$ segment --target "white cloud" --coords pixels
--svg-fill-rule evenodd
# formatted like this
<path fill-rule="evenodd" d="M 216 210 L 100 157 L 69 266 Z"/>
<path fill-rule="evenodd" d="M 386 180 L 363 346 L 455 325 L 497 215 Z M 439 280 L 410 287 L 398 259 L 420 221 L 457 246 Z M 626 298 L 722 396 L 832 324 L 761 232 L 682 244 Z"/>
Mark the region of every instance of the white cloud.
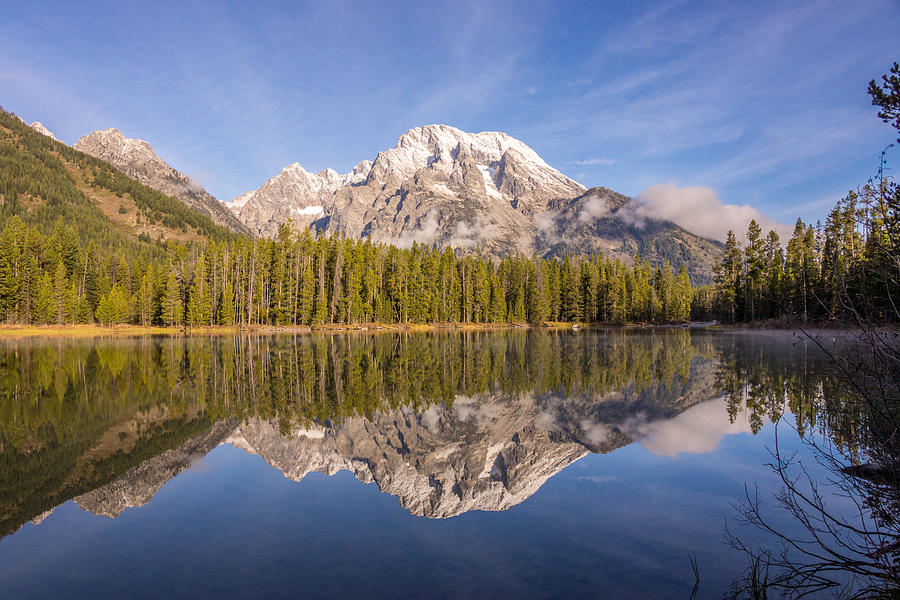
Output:
<path fill-rule="evenodd" d="M 495 237 L 499 228 L 495 223 L 480 221 L 471 223 L 464 221 L 460 221 L 456 226 L 449 241 L 449 245 L 454 248 L 473 248 L 478 245 L 481 241 Z"/>
<path fill-rule="evenodd" d="M 619 478 L 614 475 L 607 475 L 605 476 L 580 476 L 576 478 L 577 480 L 590 482 L 598 484 L 604 484 L 617 482 Z"/>
<path fill-rule="evenodd" d="M 603 423 L 595 422 L 589 419 L 585 419 L 580 422 L 581 428 L 587 441 L 594 446 L 599 446 L 607 442 L 611 434 L 611 431 L 609 427 Z"/>
<path fill-rule="evenodd" d="M 750 220 L 755 219 L 764 233 L 773 228 L 784 240 L 791 235 L 792 228 L 774 220 L 749 205 L 724 204 L 719 199 L 714 190 L 708 187 L 696 186 L 679 187 L 673 183 L 653 185 L 637 196 L 634 208 L 616 213 L 625 220 L 640 227 L 647 218 L 668 220 L 700 236 L 715 240 L 724 241 L 729 230 L 733 230 L 739 239 L 746 232 Z"/>
<path fill-rule="evenodd" d="M 554 229 L 556 225 L 556 213 L 549 210 L 535 215 L 534 220 L 535 224 L 540 231 L 548 233 Z"/>
<path fill-rule="evenodd" d="M 427 213 L 424 218 L 420 219 L 415 228 L 402 232 L 394 243 L 398 248 L 410 248 L 414 242 L 418 242 L 419 244 L 430 245 L 436 241 L 440 231 L 440 227 L 437 216 L 436 211 L 432 210 Z"/>
<path fill-rule="evenodd" d="M 606 200 L 598 195 L 592 195 L 585 200 L 579 213 L 578 218 L 581 222 L 588 223 L 608 215 L 610 211 L 609 205 Z"/>
<path fill-rule="evenodd" d="M 583 160 L 575 160 L 572 164 L 583 166 L 599 165 L 606 166 L 610 166 L 615 164 L 616 160 L 611 158 L 601 157 L 596 157 Z"/>

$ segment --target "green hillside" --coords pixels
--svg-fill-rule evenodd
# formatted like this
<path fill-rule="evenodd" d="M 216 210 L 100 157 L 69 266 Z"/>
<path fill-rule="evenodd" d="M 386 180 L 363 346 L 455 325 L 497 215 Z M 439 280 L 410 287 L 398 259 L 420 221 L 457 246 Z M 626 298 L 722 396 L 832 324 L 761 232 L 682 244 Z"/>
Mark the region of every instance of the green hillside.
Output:
<path fill-rule="evenodd" d="M 235 234 L 177 200 L 152 189 L 130 178 L 108 163 L 85 154 L 35 131 L 13 114 L 0 109 L 0 230 L 16 215 L 25 225 L 49 236 L 57 226 L 57 220 L 73 228 L 81 240 L 90 240 L 99 245 L 131 246 L 140 245 L 164 246 L 167 239 L 187 243 L 211 239 L 222 241 L 235 238 Z"/>

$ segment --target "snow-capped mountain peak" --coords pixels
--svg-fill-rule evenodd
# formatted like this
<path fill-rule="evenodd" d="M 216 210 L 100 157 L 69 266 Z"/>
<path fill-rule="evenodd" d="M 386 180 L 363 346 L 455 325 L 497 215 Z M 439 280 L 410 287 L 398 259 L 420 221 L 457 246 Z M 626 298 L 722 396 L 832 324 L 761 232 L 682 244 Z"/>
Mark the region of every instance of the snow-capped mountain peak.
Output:
<path fill-rule="evenodd" d="M 458 215 L 490 220 L 496 216 L 513 230 L 516 213 L 527 213 L 555 198 L 572 198 L 583 193 L 585 188 L 550 166 L 530 147 L 505 133 L 492 131 L 469 133 L 447 125 L 427 125 L 411 129 L 399 137 L 395 147 L 378 152 L 373 162 L 361 161 L 349 173 L 342 175 L 331 169 L 312 174 L 297 164 L 289 165 L 255 192 L 242 194 L 227 205 L 251 228 L 264 235 L 274 235 L 279 225 L 290 218 L 296 226 L 308 226 L 315 222 L 318 226 L 356 236 L 366 231 L 380 241 L 407 243 L 400 237 L 403 230 L 422 222 L 426 213 L 438 209 L 451 222 L 438 224 L 453 229 L 457 225 L 446 203 L 457 199 L 477 199 L 480 208 L 471 207 Z M 392 197 L 405 197 L 414 192 L 417 199 L 415 205 L 394 201 Z M 414 209 L 416 214 L 398 215 L 396 211 Z M 312 207 L 323 208 L 312 215 Z"/>

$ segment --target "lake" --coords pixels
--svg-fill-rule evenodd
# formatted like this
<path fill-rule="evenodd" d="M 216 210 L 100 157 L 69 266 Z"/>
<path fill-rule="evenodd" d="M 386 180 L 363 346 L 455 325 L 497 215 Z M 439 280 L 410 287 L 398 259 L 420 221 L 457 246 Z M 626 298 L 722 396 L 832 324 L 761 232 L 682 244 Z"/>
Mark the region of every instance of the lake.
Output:
<path fill-rule="evenodd" d="M 756 533 L 737 524 L 735 506 L 750 484 L 766 499 L 781 486 L 768 466 L 778 418 L 780 445 L 806 453 L 798 434 L 840 417 L 828 413 L 830 384 L 817 346 L 794 334 L 688 330 L 589 330 L 580 331 L 522 330 L 0 340 L 0 596 L 12 598 L 307 597 L 429 598 L 528 597 L 690 598 L 695 579 L 689 556 L 697 557 L 701 579 L 697 598 L 720 598 L 746 566 L 746 558 L 723 543 L 726 523 L 754 541 Z"/>

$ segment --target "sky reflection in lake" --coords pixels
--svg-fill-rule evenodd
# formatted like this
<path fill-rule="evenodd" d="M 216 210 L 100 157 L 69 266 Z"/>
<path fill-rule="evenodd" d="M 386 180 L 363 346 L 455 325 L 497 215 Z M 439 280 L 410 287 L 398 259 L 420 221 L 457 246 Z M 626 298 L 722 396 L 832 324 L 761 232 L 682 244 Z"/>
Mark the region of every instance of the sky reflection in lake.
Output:
<path fill-rule="evenodd" d="M 823 384 L 789 337 L 669 332 L 592 331 L 579 333 L 513 332 L 466 334 L 401 334 L 9 343 L 0 351 L 7 381 L 16 367 L 18 399 L 9 393 L 0 406 L 2 422 L 0 585 L 12 597 L 227 597 L 266 596 L 471 597 L 688 597 L 694 582 L 687 553 L 697 554 L 702 574 L 700 597 L 719 597 L 745 562 L 722 543 L 725 521 L 748 482 L 775 489 L 767 463 L 774 429 L 769 420 L 791 402 L 800 416 Z M 790 414 L 781 427 L 809 421 Z"/>

